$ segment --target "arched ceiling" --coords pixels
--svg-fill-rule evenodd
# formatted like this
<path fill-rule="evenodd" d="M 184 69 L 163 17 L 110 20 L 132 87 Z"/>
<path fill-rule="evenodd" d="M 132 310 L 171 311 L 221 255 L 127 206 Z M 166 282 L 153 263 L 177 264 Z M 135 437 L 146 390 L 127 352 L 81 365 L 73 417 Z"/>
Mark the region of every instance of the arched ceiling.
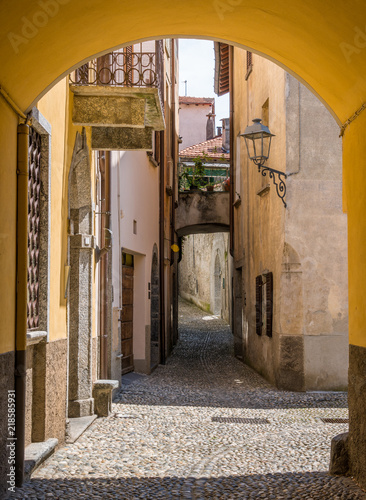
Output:
<path fill-rule="evenodd" d="M 71 69 L 93 56 L 135 40 L 164 37 L 197 37 L 228 41 L 251 49 L 279 63 L 302 81 L 318 95 L 341 123 L 351 116 L 366 100 L 366 2 L 362 0 L 291 0 L 258 0 L 254 2 L 246 0 L 155 0 L 137 0 L 133 2 L 121 0 L 18 0 L 11 2 L 3 0 L 0 7 L 1 30 L 0 41 L 0 84 L 24 112 L 51 86 Z"/>

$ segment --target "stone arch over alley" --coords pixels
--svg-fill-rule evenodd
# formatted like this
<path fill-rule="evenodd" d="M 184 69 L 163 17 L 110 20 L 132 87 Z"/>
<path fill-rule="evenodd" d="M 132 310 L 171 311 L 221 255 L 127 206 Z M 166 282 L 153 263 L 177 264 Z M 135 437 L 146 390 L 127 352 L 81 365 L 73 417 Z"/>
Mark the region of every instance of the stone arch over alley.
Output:
<path fill-rule="evenodd" d="M 127 9 L 116 0 L 109 3 L 102 19 L 99 12 L 100 2 L 73 2 L 54 0 L 45 11 L 37 2 L 31 3 L 22 0 L 4 8 L 0 48 L 3 60 L 0 75 L 1 90 L 9 104 L 1 115 L 1 143 L 4 154 L 2 168 L 5 190 L 2 206 L 15 196 L 15 188 L 9 166 L 16 163 L 16 132 L 18 117 L 29 111 L 37 100 L 74 68 L 93 57 L 138 40 L 169 36 L 210 38 L 225 41 L 247 48 L 276 62 L 295 76 L 312 90 L 330 110 L 344 133 L 344 204 L 349 216 L 350 351 L 350 389 L 352 460 L 354 464 L 354 474 L 366 485 L 366 463 L 358 462 L 358 447 L 364 447 L 366 437 L 362 432 L 362 420 L 366 403 L 360 389 L 363 383 L 354 383 L 355 380 L 363 380 L 362 369 L 365 357 L 366 290 L 364 286 L 366 243 L 366 228 L 364 195 L 366 180 L 362 167 L 366 153 L 365 128 L 366 76 L 366 59 L 364 55 L 364 26 L 359 20 L 365 18 L 365 5 L 353 1 L 344 12 L 344 3 L 337 2 L 330 8 L 328 3 L 320 3 L 313 0 L 304 7 L 300 1 L 289 4 L 284 0 L 278 0 L 269 8 L 261 5 L 255 6 L 240 0 L 229 0 L 222 2 L 190 2 L 183 10 L 180 4 L 155 4 L 145 1 L 138 6 Z M 16 211 L 14 206 L 7 222 L 9 247 L 4 254 L 4 260 L 12 263 L 6 285 L 2 293 L 5 322 L 4 329 L 9 333 L 0 344 L 3 354 L 14 349 L 15 273 L 14 251 L 16 238 Z M 124 29 L 121 35 L 120 23 L 114 22 L 119 15 L 123 21 Z M 89 37 L 91 32 L 103 32 L 104 37 Z"/>

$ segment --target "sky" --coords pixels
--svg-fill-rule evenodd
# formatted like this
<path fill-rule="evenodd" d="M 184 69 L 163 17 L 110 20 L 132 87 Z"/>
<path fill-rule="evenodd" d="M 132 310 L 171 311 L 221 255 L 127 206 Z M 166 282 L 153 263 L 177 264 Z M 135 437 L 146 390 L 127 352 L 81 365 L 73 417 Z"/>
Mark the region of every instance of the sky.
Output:
<path fill-rule="evenodd" d="M 180 39 L 179 42 L 179 96 L 185 96 L 185 85 L 184 81 L 187 80 L 187 95 L 193 97 L 215 97 L 216 127 L 221 125 L 220 119 L 229 117 L 229 94 L 219 97 L 214 92 L 214 45 L 213 41 L 204 40 Z"/>

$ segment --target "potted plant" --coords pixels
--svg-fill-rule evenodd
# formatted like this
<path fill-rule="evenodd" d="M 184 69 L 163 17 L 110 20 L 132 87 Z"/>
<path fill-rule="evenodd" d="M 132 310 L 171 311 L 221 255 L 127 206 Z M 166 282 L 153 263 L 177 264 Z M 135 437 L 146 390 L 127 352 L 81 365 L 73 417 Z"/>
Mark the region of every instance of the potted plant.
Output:
<path fill-rule="evenodd" d="M 223 187 L 226 192 L 230 191 L 230 177 L 228 177 L 223 183 Z"/>

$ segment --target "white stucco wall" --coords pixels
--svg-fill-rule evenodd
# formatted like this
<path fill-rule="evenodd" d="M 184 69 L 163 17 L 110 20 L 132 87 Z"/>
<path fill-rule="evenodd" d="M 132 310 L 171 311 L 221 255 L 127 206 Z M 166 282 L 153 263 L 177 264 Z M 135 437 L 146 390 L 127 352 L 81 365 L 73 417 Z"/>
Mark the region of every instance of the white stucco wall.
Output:
<path fill-rule="evenodd" d="M 195 145 L 200 143 L 206 141 L 206 132 L 207 116 L 212 110 L 212 105 L 180 104 L 179 108 L 179 134 L 182 138 L 182 142 L 179 146 L 179 151 L 181 151 L 187 147 Z"/>
<path fill-rule="evenodd" d="M 121 250 L 134 255 L 134 281 L 133 348 L 135 367 L 136 371 L 149 372 L 150 302 L 148 295 L 148 282 L 150 281 L 153 246 L 158 243 L 159 231 L 159 171 L 149 160 L 145 152 L 112 152 L 111 193 L 112 198 L 113 260 L 112 280 L 114 293 L 113 300 L 113 310 L 121 306 L 121 287 L 120 283 L 121 269 Z M 136 228 L 136 234 L 134 234 L 134 220 Z M 119 334 L 113 331 L 113 335 Z"/>

